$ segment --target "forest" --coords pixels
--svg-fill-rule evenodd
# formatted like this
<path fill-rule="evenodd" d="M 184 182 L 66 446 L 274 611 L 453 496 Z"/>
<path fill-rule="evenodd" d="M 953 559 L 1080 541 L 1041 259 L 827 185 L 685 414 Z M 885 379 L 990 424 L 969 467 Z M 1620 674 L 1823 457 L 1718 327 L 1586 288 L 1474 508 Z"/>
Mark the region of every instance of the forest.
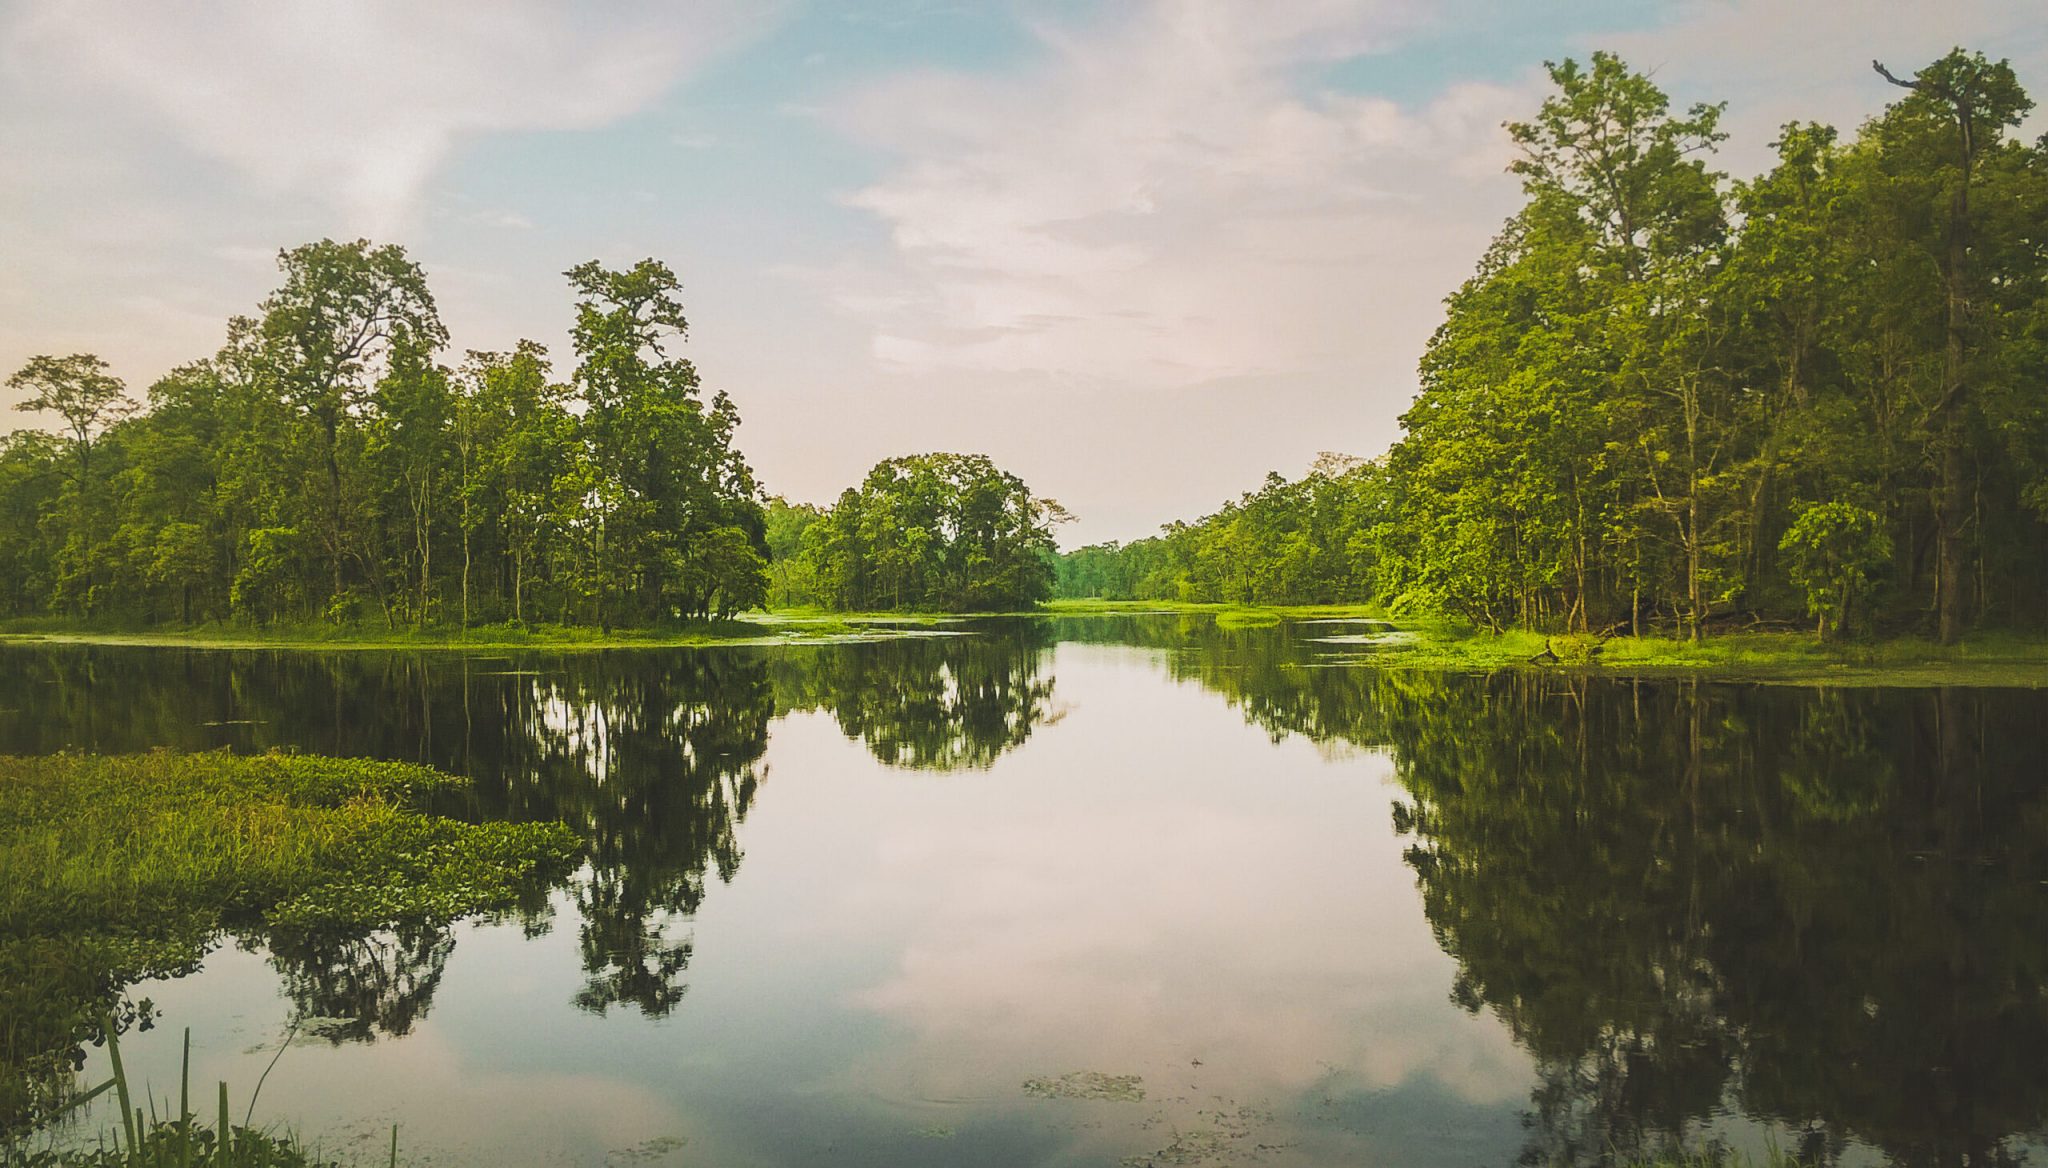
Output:
<path fill-rule="evenodd" d="M 1826 635 L 1917 632 L 1952 641 L 1973 628 L 2036 626 L 2048 604 L 2048 148 L 2017 131 L 2032 105 L 2008 64 L 1959 49 L 1903 80 L 1879 64 L 1871 84 L 1898 97 L 1848 139 L 1820 123 L 1784 125 L 1768 172 L 1742 181 L 1713 168 L 1724 105 L 1677 108 L 1651 80 L 1608 53 L 1549 66 L 1553 90 L 1530 121 L 1508 124 L 1525 200 L 1448 303 L 1393 448 L 1371 461 L 1328 453 L 1299 481 L 1276 475 L 1213 514 L 1145 539 L 1057 553 L 1053 533 L 1068 513 L 980 454 L 887 458 L 828 508 L 767 496 L 734 442 L 739 410 L 677 353 L 688 331 L 676 276 L 661 262 L 571 268 L 573 369 L 564 381 L 535 342 L 442 364 L 449 339 L 421 270 L 399 246 L 323 241 L 281 252 L 282 283 L 211 357 L 172 370 L 136 404 L 96 356 L 37 357 L 7 379 L 21 404 L 62 424 L 0 438 L 0 617 L 136 624 L 323 622 L 421 628 L 501 623 L 644 627 L 726 618 L 762 605 L 1001 612 L 1057 596 L 1251 603 L 1375 602 L 1391 613 L 1447 613 L 1483 627 L 1643 632 L 1801 626 Z"/>
<path fill-rule="evenodd" d="M 321 241 L 281 253 L 282 285 L 250 316 L 231 320 L 223 349 L 157 380 L 141 409 L 95 355 L 39 356 L 7 379 L 25 409 L 57 416 L 61 431 L 19 430 L 0 440 L 0 615 L 105 625 L 332 623 L 419 629 L 505 623 L 647 628 L 728 618 L 769 600 L 770 515 L 750 467 L 733 442 L 739 413 L 726 393 L 706 393 L 693 364 L 675 353 L 688 331 L 675 274 L 653 259 L 619 271 L 588 262 L 565 273 L 575 297 L 573 372 L 558 381 L 546 349 L 527 340 L 504 352 L 469 352 L 455 368 L 438 363 L 448 339 L 422 271 L 399 246 Z M 792 601 L 831 607 L 1019 608 L 1051 594 L 1051 512 L 1018 480 L 979 456 L 932 455 L 886 461 L 830 512 L 775 504 L 773 529 L 791 560 L 772 576 Z M 798 548 L 791 519 L 826 518 L 814 540 Z"/>
<path fill-rule="evenodd" d="M 1448 612 L 1490 629 L 1678 630 L 1798 624 L 1820 631 L 1928 632 L 1950 642 L 1974 627 L 2037 625 L 2048 608 L 2048 139 L 2029 143 L 2015 132 L 2032 105 L 2008 64 L 1958 50 L 1903 80 L 1879 65 L 1871 85 L 1899 96 L 1848 140 L 1825 124 L 1784 125 L 1770 171 L 1739 182 L 1712 168 L 1724 105 L 1674 109 L 1664 91 L 1609 53 L 1549 66 L 1553 91 L 1530 121 L 1510 124 L 1525 201 L 1457 292 L 1421 361 L 1420 388 L 1395 446 L 1372 462 L 1326 456 L 1299 482 L 1275 477 L 1213 514 L 1128 544 L 1084 547 L 1061 558 L 1058 595 L 1267 603 L 1376 599 L 1390 611 Z"/>

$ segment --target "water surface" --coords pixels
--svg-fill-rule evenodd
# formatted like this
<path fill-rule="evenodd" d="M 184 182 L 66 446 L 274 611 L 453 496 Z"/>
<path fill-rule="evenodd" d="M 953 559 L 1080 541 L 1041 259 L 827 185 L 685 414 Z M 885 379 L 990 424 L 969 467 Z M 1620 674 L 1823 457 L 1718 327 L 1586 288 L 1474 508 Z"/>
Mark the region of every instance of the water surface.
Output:
<path fill-rule="evenodd" d="M 1853 689 L 1379 670 L 1328 623 L 1222 631 L 1200 616 L 977 622 L 972 635 L 848 645 L 480 655 L 11 646 L 0 650 L 0 751 L 281 748 L 424 761 L 475 780 L 451 815 L 563 819 L 588 840 L 590 864 L 545 901 L 502 919 L 314 942 L 230 941 L 193 976 L 136 987 L 162 1010 L 159 1026 L 123 1045 L 132 1067 L 174 1090 L 179 1031 L 193 1029 L 195 1081 L 251 1085 L 289 1034 L 259 1109 L 366 1161 L 396 1121 L 406 1150 L 432 1163 L 790 1165 L 1395 1164 L 1585 1163 L 1678 1140 L 1785 1146 L 1840 1163 L 1988 1164 L 2034 1152 L 2048 1108 L 2048 785 L 2037 746 L 2048 689 Z"/>

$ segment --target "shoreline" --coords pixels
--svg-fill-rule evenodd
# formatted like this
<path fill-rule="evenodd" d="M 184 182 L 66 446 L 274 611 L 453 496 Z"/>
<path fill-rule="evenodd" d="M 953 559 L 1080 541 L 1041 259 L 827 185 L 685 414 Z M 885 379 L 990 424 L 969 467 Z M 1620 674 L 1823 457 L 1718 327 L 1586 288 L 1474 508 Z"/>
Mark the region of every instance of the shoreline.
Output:
<path fill-rule="evenodd" d="M 1823 643 L 1811 632 L 1738 632 L 1707 636 L 1698 643 L 1658 635 L 1598 637 L 1514 630 L 1491 634 L 1438 618 L 1388 618 L 1373 604 L 1265 605 L 1091 600 L 1054 600 L 1034 610 L 997 613 L 833 612 L 807 608 L 758 613 L 715 624 L 666 630 L 488 626 L 467 632 L 290 626 L 268 630 L 227 626 L 131 631 L 62 627 L 0 631 L 0 645 L 91 645 L 239 650 L 494 652 L 521 650 L 573 651 L 844 644 L 920 636 L 959 635 L 965 622 L 993 618 L 1074 618 L 1122 616 L 1210 617 L 1222 631 L 1370 621 L 1370 630 L 1313 636 L 1331 659 L 1324 665 L 1463 671 L 1525 670 L 1608 677 L 1691 677 L 1766 683 L 1845 685 L 2006 685 L 2048 688 L 2048 633 L 1981 631 L 1949 647 L 1915 636 Z"/>

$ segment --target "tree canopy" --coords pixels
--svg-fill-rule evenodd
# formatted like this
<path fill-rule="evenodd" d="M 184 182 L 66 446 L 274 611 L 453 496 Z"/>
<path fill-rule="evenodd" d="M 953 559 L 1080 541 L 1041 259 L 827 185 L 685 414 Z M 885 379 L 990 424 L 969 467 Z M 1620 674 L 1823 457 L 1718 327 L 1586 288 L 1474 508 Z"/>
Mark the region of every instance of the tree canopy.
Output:
<path fill-rule="evenodd" d="M 1068 517 L 1055 501 L 1035 497 L 1023 480 L 981 455 L 938 453 L 887 459 L 875 466 L 857 488 L 848 488 L 830 510 L 772 502 L 768 522 L 780 565 L 775 576 L 778 601 L 851 610 L 910 609 L 973 612 L 1026 608 L 1051 596 L 1054 582 L 1054 525 Z"/>
<path fill-rule="evenodd" d="M 1830 126 L 1785 125 L 1771 171 L 1743 182 L 1711 169 L 1721 106 L 1699 103 L 1677 113 L 1663 90 L 1609 53 L 1549 66 L 1552 92 L 1531 120 L 1509 124 L 1525 200 L 1458 291 L 1420 363 L 1420 388 L 1393 449 L 1369 466 L 1267 484 L 1214 515 L 1131 544 L 1084 548 L 1062 559 L 1061 594 L 1243 601 L 1364 600 L 1450 612 L 1491 628 L 1674 628 L 1695 636 L 1716 625 L 1819 621 L 1822 628 L 1926 629 L 1949 641 L 1974 625 L 2037 623 L 2048 606 L 2048 141 L 2025 143 L 2010 133 L 2030 104 L 2007 63 L 1958 49 L 1900 83 L 1908 92 L 1845 141 Z"/>
<path fill-rule="evenodd" d="M 281 285 L 248 317 L 235 318 L 217 355 L 175 369 L 150 387 L 141 410 L 95 356 L 37 357 L 8 381 L 31 395 L 21 408 L 55 412 L 67 428 L 64 440 L 24 431 L 0 441 L 0 613 L 168 622 L 378 619 L 392 626 L 504 620 L 642 625 L 725 616 L 762 603 L 767 585 L 763 516 L 753 475 L 733 442 L 739 413 L 725 393 L 706 393 L 692 364 L 675 353 L 686 329 L 677 279 L 655 259 L 618 272 L 588 262 L 567 273 L 576 301 L 573 375 L 557 382 L 546 349 L 532 341 L 442 364 L 448 337 L 423 273 L 399 246 L 324 240 L 280 253 Z"/>

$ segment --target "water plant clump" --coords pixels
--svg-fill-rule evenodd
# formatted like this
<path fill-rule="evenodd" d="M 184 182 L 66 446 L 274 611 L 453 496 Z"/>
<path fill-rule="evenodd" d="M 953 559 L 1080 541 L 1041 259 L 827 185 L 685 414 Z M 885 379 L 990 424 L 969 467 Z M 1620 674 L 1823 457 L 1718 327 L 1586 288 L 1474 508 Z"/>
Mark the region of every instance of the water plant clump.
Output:
<path fill-rule="evenodd" d="M 1113 1075 L 1090 1071 L 1077 1071 L 1049 1077 L 1036 1077 L 1026 1080 L 1022 1088 L 1027 1095 L 1044 1099 L 1068 1099 L 1115 1102 L 1139 1102 L 1146 1098 L 1142 1077 L 1134 1075 Z"/>
<path fill-rule="evenodd" d="M 562 824 L 463 823 L 419 810 L 421 799 L 464 781 L 412 764 L 285 754 L 157 753 L 0 758 L 0 1131 L 31 1125 L 65 1104 L 85 1047 L 152 1021 L 148 1002 L 122 1003 L 122 988 L 144 977 L 176 975 L 193 969 L 224 931 L 258 938 L 272 931 L 358 933 L 387 926 L 443 923 L 463 914 L 513 906 L 566 873 L 580 852 L 576 837 Z"/>

